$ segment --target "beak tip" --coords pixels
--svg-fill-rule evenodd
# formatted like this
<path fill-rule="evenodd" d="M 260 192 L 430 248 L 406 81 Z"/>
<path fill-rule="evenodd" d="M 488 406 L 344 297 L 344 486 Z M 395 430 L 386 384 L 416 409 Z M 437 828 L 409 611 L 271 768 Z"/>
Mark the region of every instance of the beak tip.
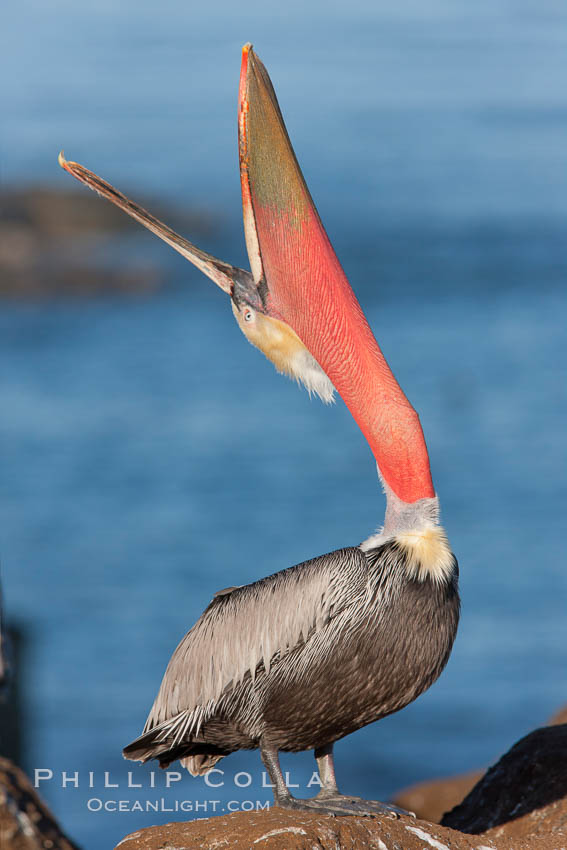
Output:
<path fill-rule="evenodd" d="M 253 53 L 253 47 L 251 43 L 247 42 L 242 49 L 241 69 L 240 73 L 239 90 L 238 101 L 239 99 L 239 114 L 243 117 L 248 107 L 248 83 L 250 63 L 249 60 Z M 245 134 L 245 127 L 241 126 L 241 132 Z"/>
<path fill-rule="evenodd" d="M 242 47 L 241 72 L 241 80 L 240 82 L 241 94 L 243 93 L 243 89 L 245 86 L 248 73 L 249 59 L 250 54 L 254 55 L 253 54 L 253 47 L 252 43 L 248 42 Z"/>

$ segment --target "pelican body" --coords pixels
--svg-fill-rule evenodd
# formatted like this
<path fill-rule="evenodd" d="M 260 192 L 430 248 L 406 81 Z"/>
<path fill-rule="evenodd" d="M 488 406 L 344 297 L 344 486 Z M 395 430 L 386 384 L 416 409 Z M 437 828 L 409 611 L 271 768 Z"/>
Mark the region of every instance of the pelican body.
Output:
<path fill-rule="evenodd" d="M 205 774 L 218 760 L 239 749 L 259 749 L 272 780 L 276 805 L 344 814 L 396 813 L 392 807 L 339 794 L 331 752 L 335 741 L 409 704 L 437 679 L 449 658 L 459 619 L 458 567 L 439 521 L 439 503 L 432 482 L 428 454 L 419 419 L 388 366 L 327 237 L 293 151 L 271 81 L 249 44 L 243 50 L 239 92 L 239 150 L 245 233 L 251 272 L 228 265 L 195 247 L 92 172 L 60 155 L 61 167 L 127 212 L 190 260 L 230 296 L 233 312 L 242 331 L 276 366 L 328 402 L 337 389 L 364 434 L 375 457 L 386 500 L 384 526 L 360 545 L 331 552 L 247 585 L 220 590 L 174 652 L 141 736 L 124 749 L 125 758 L 144 761 L 156 758 L 163 768 L 179 758 L 193 775 Z M 289 794 L 279 764 L 278 751 L 315 750 L 322 787 L 315 799 L 299 800 Z"/>

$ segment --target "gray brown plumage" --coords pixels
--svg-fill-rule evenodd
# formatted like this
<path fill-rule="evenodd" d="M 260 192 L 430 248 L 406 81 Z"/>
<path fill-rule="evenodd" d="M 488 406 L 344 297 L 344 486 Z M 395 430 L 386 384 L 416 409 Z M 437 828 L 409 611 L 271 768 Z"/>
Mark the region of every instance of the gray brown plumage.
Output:
<path fill-rule="evenodd" d="M 433 683 L 447 662 L 456 631 L 459 611 L 456 562 L 446 582 L 420 581 L 408 575 L 407 556 L 394 537 L 364 553 L 359 547 L 337 550 L 215 598 L 173 654 L 142 736 L 123 750 L 127 758 L 144 760 L 157 757 L 163 767 L 182 757 L 192 774 L 204 773 L 221 757 L 239 749 L 254 749 L 265 736 L 277 750 L 296 751 L 321 748 L 376 720 L 404 707 Z"/>

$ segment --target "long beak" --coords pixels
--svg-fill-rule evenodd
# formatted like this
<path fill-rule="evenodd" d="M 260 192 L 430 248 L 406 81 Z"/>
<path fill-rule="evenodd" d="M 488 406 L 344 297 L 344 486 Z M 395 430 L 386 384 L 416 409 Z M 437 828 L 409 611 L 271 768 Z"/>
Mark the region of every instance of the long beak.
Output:
<path fill-rule="evenodd" d="M 243 47 L 239 94 L 239 149 L 245 233 L 252 274 L 217 259 L 192 244 L 92 172 L 60 155 L 59 164 L 77 179 L 112 202 L 173 247 L 231 296 L 237 319 L 246 336 L 268 356 L 280 370 L 299 378 L 328 400 L 329 387 L 319 392 L 319 378 L 305 380 L 304 371 L 311 375 L 321 369 L 341 395 L 369 443 L 385 482 L 402 501 L 409 502 L 434 496 L 427 450 L 418 416 L 403 393 L 384 358 L 329 241 L 297 162 L 269 76 L 250 45 Z M 244 324 L 253 314 L 238 315 L 242 305 L 249 305 L 265 317 L 266 323 L 253 331 Z"/>
<path fill-rule="evenodd" d="M 232 296 L 235 288 L 252 282 L 250 273 L 242 269 L 235 267 L 216 258 L 194 245 L 101 178 L 78 163 L 66 160 L 62 151 L 58 159 L 60 166 L 79 181 L 121 209 L 168 244 L 205 274 L 225 292 Z"/>
<path fill-rule="evenodd" d="M 248 43 L 243 49 L 239 95 L 239 148 L 245 231 L 252 270 L 256 283 L 264 279 L 266 310 L 290 326 L 327 375 L 342 397 L 369 443 L 384 480 L 405 503 L 434 495 L 427 451 L 418 416 L 398 385 L 376 341 L 326 234 L 296 159 L 268 73 Z"/>

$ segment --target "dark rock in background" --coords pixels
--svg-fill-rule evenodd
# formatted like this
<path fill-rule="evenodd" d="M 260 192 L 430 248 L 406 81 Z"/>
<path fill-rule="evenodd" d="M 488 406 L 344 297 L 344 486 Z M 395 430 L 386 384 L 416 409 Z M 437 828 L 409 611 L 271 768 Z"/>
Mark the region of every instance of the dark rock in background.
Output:
<path fill-rule="evenodd" d="M 3 189 L 0 208 L 0 297 L 33 298 L 57 295 L 82 296 L 101 293 L 110 294 L 151 293 L 162 287 L 165 281 L 164 270 L 157 265 L 142 264 L 128 253 L 127 261 L 105 267 L 100 258 L 112 248 L 112 256 L 116 255 L 116 240 L 127 241 L 133 233 L 143 232 L 142 228 L 113 206 L 87 191 L 59 190 L 39 187 L 21 189 Z M 141 203 L 173 227 L 197 240 L 215 227 L 212 218 L 207 211 L 184 212 L 163 207 L 151 200 L 142 199 Z"/>
<path fill-rule="evenodd" d="M 419 817 L 434 823 L 441 823 L 444 815 L 459 804 L 484 776 L 485 769 L 459 775 L 428 780 L 401 790 L 393 798 L 393 802 L 400 807 L 413 812 Z M 567 723 L 567 706 L 565 706 L 549 719 L 548 726 Z"/>
<path fill-rule="evenodd" d="M 40 798 L 24 772 L 7 759 L 0 757 L 0 849 L 5 850 L 78 850 L 77 846 L 62 832 L 50 811 Z"/>
<path fill-rule="evenodd" d="M 489 833 L 491 837 L 497 838 L 504 835 L 515 839 L 546 835 L 552 842 L 549 846 L 555 848 L 567 845 L 567 723 L 538 729 L 522 739 L 491 768 L 463 801 L 443 818 L 443 825 L 471 834 Z"/>
<path fill-rule="evenodd" d="M 13 624 L 1 623 L 0 628 L 0 671 L 4 672 L 4 677 L 0 677 L 0 756 L 11 760 L 18 764 L 22 763 L 24 759 L 24 736 L 22 726 L 22 708 L 23 698 L 22 679 L 20 673 L 25 662 L 26 642 L 26 634 L 23 629 Z"/>

